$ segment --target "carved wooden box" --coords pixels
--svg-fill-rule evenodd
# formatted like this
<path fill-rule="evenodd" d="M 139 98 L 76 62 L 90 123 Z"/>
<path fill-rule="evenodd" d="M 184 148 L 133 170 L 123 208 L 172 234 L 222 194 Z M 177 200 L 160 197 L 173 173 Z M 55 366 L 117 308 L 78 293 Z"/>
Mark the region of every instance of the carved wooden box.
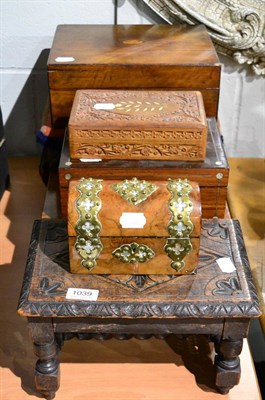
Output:
<path fill-rule="evenodd" d="M 61 25 L 57 28 L 48 61 L 48 77 L 52 122 L 54 127 L 66 126 L 70 113 L 76 90 L 87 89 L 158 89 L 187 90 L 200 91 L 203 96 L 207 117 L 217 117 L 218 108 L 221 66 L 217 54 L 206 29 L 203 25 L 191 27 L 168 25 Z"/>
<path fill-rule="evenodd" d="M 120 179 L 131 178 L 135 177 L 148 180 L 152 179 L 165 180 L 169 177 L 173 179 L 186 178 L 199 184 L 201 193 L 202 213 L 203 218 L 224 217 L 229 173 L 229 166 L 226 158 L 218 128 L 215 119 L 211 118 L 208 122 L 208 135 L 206 153 L 206 160 L 199 162 L 179 161 L 179 162 L 163 160 L 164 161 L 152 160 L 103 160 L 99 162 L 95 159 L 89 162 L 82 162 L 78 160 L 70 160 L 68 135 L 66 135 L 62 149 L 59 167 L 59 182 L 60 194 L 61 214 L 63 218 L 67 218 L 68 185 L 71 181 L 80 179 L 82 177 L 93 177 L 99 179 Z"/>
<path fill-rule="evenodd" d="M 201 221 L 200 193 L 198 185 L 185 180 L 151 181 L 140 180 L 136 178 L 121 180 L 101 180 L 91 178 L 72 181 L 69 188 L 68 215 L 68 226 L 71 273 L 117 274 L 189 274 L 197 267 Z"/>
<path fill-rule="evenodd" d="M 185 91 L 144 91 L 104 90 L 85 90 L 76 92 L 68 126 L 69 131 L 70 155 L 71 159 L 147 159 L 186 161 L 201 161 L 205 159 L 207 136 L 207 124 L 202 96 L 200 92 Z"/>

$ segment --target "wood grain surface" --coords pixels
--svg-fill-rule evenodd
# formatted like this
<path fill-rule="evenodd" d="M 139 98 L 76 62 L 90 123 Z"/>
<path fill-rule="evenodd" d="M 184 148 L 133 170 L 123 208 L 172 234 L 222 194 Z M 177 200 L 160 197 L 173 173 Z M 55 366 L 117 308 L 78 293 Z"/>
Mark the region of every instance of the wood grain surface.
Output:
<path fill-rule="evenodd" d="M 233 218 L 238 218 L 240 221 L 248 251 L 248 254 L 252 271 L 260 301 L 261 308 L 263 312 L 260 319 L 264 334 L 265 332 L 265 277 L 264 273 L 265 257 L 265 183 L 264 179 L 265 173 L 265 161 L 261 158 L 256 159 L 250 158 L 230 158 L 231 172 L 231 176 L 229 181 L 228 200 L 230 210 Z"/>
<path fill-rule="evenodd" d="M 56 396 L 56 400 L 78 400 L 90 396 L 97 400 L 114 400 L 121 399 L 138 400 L 142 398 L 149 400 L 175 400 L 177 395 L 180 399 L 187 400 L 197 399 L 204 400 L 261 400 L 252 359 L 246 339 L 241 356 L 241 377 L 240 384 L 236 386 L 226 395 L 218 394 L 214 387 L 214 377 L 212 367 L 212 350 L 203 336 L 199 342 L 195 339 L 182 341 L 168 342 L 153 338 L 143 341 L 136 339 L 125 341 L 110 340 L 102 342 L 97 340 L 85 341 L 72 340 L 65 343 L 61 356 L 61 386 Z M 33 375 L 36 358 L 33 353 L 31 340 L 29 336 L 26 319 L 17 316 L 15 312 L 26 261 L 29 240 L 33 220 L 41 215 L 45 189 L 38 175 L 38 159 L 18 158 L 8 160 L 12 181 L 12 191 L 6 191 L 0 203 L 1 233 L 0 237 L 1 259 L 1 289 L 0 293 L 2 308 L 1 314 L 0 351 L 1 362 L 0 373 L 0 391 L 2 400 L 36 400 L 40 398 L 35 388 Z M 24 207 L 22 211 L 21 204 L 22 195 Z"/>
<path fill-rule="evenodd" d="M 207 116 L 217 116 L 218 109 L 220 78 L 220 64 L 215 50 L 206 29 L 202 26 L 190 27 L 163 25 L 62 25 L 57 28 L 55 35 L 48 62 L 48 72 L 52 117 L 54 126 L 65 125 L 69 117 L 75 93 L 79 89 L 112 89 L 116 88 L 123 89 L 158 89 L 197 90 L 202 92 Z M 59 57 L 73 57 L 71 62 L 59 62 L 55 60 Z"/>
<path fill-rule="evenodd" d="M 169 181 L 147 181 L 157 188 L 146 200 L 136 205 L 130 203 L 113 190 L 112 186 L 123 182 L 115 180 L 100 180 L 102 188 L 98 194 L 101 203 L 101 207 L 97 214 L 97 218 L 101 226 L 98 236 L 103 248 L 96 260 L 96 266 L 90 270 L 81 265 L 83 260 L 75 246 L 78 234 L 76 227 L 80 217 L 76 204 L 80 196 L 79 186 L 81 181 L 70 181 L 68 203 L 68 229 L 71 272 L 76 273 L 111 274 L 185 274 L 193 272 L 198 262 L 199 246 L 201 230 L 201 206 L 199 186 L 193 182 L 189 182 L 192 189 L 188 196 L 192 205 L 192 209 L 188 218 L 182 216 L 184 223 L 190 221 L 193 227 L 190 234 L 184 236 L 178 244 L 184 251 L 186 240 L 190 241 L 192 249 L 185 257 L 183 268 L 177 270 L 171 267 L 172 260 L 164 249 L 169 236 L 176 237 L 177 231 L 170 235 L 168 228 L 172 219 L 175 223 L 175 216 L 171 215 L 169 204 L 172 196 L 168 188 Z M 129 245 L 133 243 L 146 246 L 153 251 L 153 257 L 145 262 L 126 263 L 113 255 L 114 251 L 123 245 Z M 122 226 L 121 219 L 129 213 L 137 219 L 137 215 L 142 215 L 145 220 L 144 226 L 136 228 Z M 83 223 L 90 221 L 82 216 Z M 86 197 L 89 201 L 93 200 L 91 195 Z"/>
<path fill-rule="evenodd" d="M 83 177 L 87 178 L 91 177 L 97 179 L 129 179 L 135 177 L 139 179 L 154 180 L 154 178 L 162 180 L 175 179 L 187 179 L 198 183 L 200 187 L 203 218 L 210 218 L 216 216 L 223 218 L 225 210 L 227 187 L 229 172 L 229 167 L 223 147 L 220 134 L 214 119 L 208 119 L 208 136 L 205 162 L 201 162 L 167 161 L 163 160 L 159 161 L 155 160 L 103 160 L 98 162 L 94 161 L 86 163 L 75 160 L 70 160 L 68 136 L 66 135 L 62 150 L 59 168 L 60 196 L 62 218 L 67 218 L 68 190 L 69 181 Z"/>
<path fill-rule="evenodd" d="M 64 221 L 44 220 L 35 222 L 33 229 L 28 258 L 17 312 L 22 316 L 27 316 L 34 346 L 34 351 L 38 358 L 35 371 L 36 388 L 51 399 L 59 386 L 59 364 L 56 343 L 60 344 L 76 336 L 81 340 L 96 338 L 104 340 L 113 336 L 119 339 L 128 339 L 133 335 L 142 339 L 149 339 L 151 335 L 165 339 L 172 335 L 210 335 L 208 339 L 214 342 L 216 354 L 215 361 L 216 373 L 215 386 L 225 395 L 240 379 L 240 355 L 244 339 L 248 332 L 250 319 L 261 315 L 238 221 L 224 220 L 204 220 L 203 224 L 199 263 L 196 274 L 177 277 L 172 276 L 150 275 L 123 276 L 119 275 L 89 275 L 84 278 L 80 275 L 69 274 L 67 266 L 67 242 L 66 225 Z M 84 286 L 91 288 L 98 288 L 99 297 L 91 302 L 85 302 L 81 299 L 69 299 L 65 294 L 69 286 L 82 293 Z M 234 268 L 228 272 L 219 267 L 217 261 L 225 254 L 230 260 Z"/>
<path fill-rule="evenodd" d="M 157 190 L 153 193 L 144 201 L 137 205 L 131 204 L 112 189 L 112 185 L 122 182 L 118 180 L 101 180 L 102 189 L 98 195 L 102 204 L 101 208 L 98 213 L 98 218 L 102 225 L 100 233 L 101 237 L 128 237 L 132 236 L 151 237 L 168 237 L 169 235 L 167 228 L 171 218 L 171 213 L 168 206 L 171 195 L 167 189 L 168 181 L 161 181 L 153 180 L 147 181 L 157 186 Z M 68 213 L 68 228 L 69 236 L 76 236 L 76 225 L 78 218 L 78 212 L 76 206 L 76 201 L 80 194 L 77 188 L 80 181 L 71 180 L 69 188 Z M 193 208 L 190 214 L 190 218 L 193 225 L 193 229 L 191 236 L 199 237 L 201 229 L 201 204 L 199 187 L 197 183 L 191 182 L 192 188 L 189 197 L 193 204 Z M 134 228 L 123 228 L 120 222 L 120 218 L 123 212 L 132 213 L 143 213 L 146 218 L 146 222 L 143 228 L 136 229 Z"/>
<path fill-rule="evenodd" d="M 137 276 L 119 275 L 71 274 L 69 268 L 69 257 L 67 223 L 63 220 L 46 220 L 36 221 L 33 228 L 28 261 L 24 277 L 23 287 L 18 308 L 20 315 L 32 317 L 91 317 L 129 318 L 164 317 L 168 319 L 183 318 L 192 317 L 196 329 L 205 329 L 205 324 L 198 328 L 201 319 L 208 319 L 212 326 L 212 333 L 223 324 L 223 317 L 227 318 L 227 336 L 229 330 L 234 328 L 234 334 L 241 335 L 243 327 L 246 334 L 247 319 L 259 316 L 260 312 L 254 285 L 252 280 L 241 232 L 238 222 L 233 220 L 202 220 L 202 226 L 199 261 L 196 273 L 183 276 L 169 275 L 148 275 L 139 280 Z M 84 302 L 76 300 L 71 304 L 66 297 L 68 287 L 99 289 L 99 296 L 96 302 Z M 225 272 L 219 267 L 217 260 L 223 257 L 230 258 L 234 266 L 229 272 Z"/>
<path fill-rule="evenodd" d="M 207 136 L 208 130 L 203 101 L 201 93 L 192 91 L 149 91 L 99 90 L 77 90 L 75 97 L 68 125 L 70 150 L 70 159 L 91 159 L 95 158 L 110 159 L 142 159 L 201 161 L 205 159 Z"/>
<path fill-rule="evenodd" d="M 70 70 L 77 69 L 82 65 L 84 70 L 88 70 L 90 64 L 109 65 L 124 64 L 135 65 L 182 65 L 219 66 L 219 60 L 217 54 L 207 31 L 203 25 L 199 26 L 190 27 L 166 25 L 59 25 L 57 28 L 48 61 L 48 70 L 59 70 L 66 69 Z M 71 62 L 64 62 L 60 63 L 56 62 L 56 57 L 71 57 L 75 59 Z M 159 51 L 160 57 L 158 58 L 155 49 Z"/>
<path fill-rule="evenodd" d="M 51 107 L 52 119 L 52 126 L 57 129 L 58 134 L 60 134 L 59 129 L 62 129 L 66 127 L 69 119 L 75 95 L 76 90 L 89 88 L 85 83 L 84 86 L 78 85 L 76 89 L 67 89 L 57 90 L 50 88 L 49 93 Z M 218 116 L 219 94 L 219 89 L 211 88 L 207 89 L 195 87 L 196 88 L 189 88 L 184 87 L 185 90 L 197 90 L 201 92 L 203 96 L 204 104 L 207 117 Z M 147 86 L 134 85 L 129 86 L 124 83 L 122 87 L 119 80 L 119 86 L 110 86 L 105 89 L 121 89 L 126 90 L 133 89 L 135 90 L 140 87 L 142 89 L 151 90 L 149 89 L 156 90 L 156 89 L 163 90 L 177 90 L 180 88 L 176 87 L 171 88 L 165 87 L 165 82 L 159 86 L 155 87 L 153 85 Z M 91 89 L 97 89 L 96 85 L 90 85 Z"/>

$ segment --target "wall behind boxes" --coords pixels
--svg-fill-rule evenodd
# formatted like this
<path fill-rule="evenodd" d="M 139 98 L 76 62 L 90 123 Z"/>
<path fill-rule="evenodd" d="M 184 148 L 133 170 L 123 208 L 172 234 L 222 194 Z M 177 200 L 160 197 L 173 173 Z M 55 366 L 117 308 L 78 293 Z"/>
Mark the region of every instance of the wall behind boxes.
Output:
<path fill-rule="evenodd" d="M 40 127 L 48 93 L 46 70 L 46 62 L 57 24 L 113 24 L 116 18 L 118 24 L 138 24 L 165 23 L 156 15 L 140 0 L 0 0 L 0 94 L 0 103 L 4 118 L 7 147 L 10 155 L 33 155 L 39 153 L 41 149 L 35 139 L 35 133 Z M 222 64 L 222 72 L 221 93 L 219 111 L 219 118 L 227 155 L 231 157 L 265 157 L 265 77 L 255 76 L 247 67 L 239 66 L 229 58 L 220 56 Z"/>

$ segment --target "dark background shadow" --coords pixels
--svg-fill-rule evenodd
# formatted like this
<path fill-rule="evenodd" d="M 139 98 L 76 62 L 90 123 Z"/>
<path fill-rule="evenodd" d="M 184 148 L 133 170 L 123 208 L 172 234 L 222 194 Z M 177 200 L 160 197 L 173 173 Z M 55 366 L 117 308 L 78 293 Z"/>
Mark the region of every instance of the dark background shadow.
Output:
<path fill-rule="evenodd" d="M 27 326 L 26 319 L 19 317 L 16 312 L 18 299 L 21 289 L 33 221 L 41 216 L 45 192 L 45 188 L 39 173 L 39 164 L 42 148 L 36 141 L 36 132 L 42 125 L 44 111 L 47 105 L 48 99 L 47 62 L 50 49 L 44 49 L 40 54 L 17 99 L 4 127 L 4 133 L 6 140 L 5 144 L 8 154 L 8 159 L 10 179 L 10 183 L 2 198 L 1 205 L 5 204 L 6 209 L 0 211 L 3 216 L 0 227 L 1 243 L 1 252 L 8 252 L 12 249 L 8 262 L 0 266 L 0 301 L 1 305 L 0 322 L 0 366 L 11 370 L 17 377 L 21 378 L 22 385 L 29 394 L 36 394 L 34 386 L 34 370 L 35 360 Z M 25 154 L 30 156 L 14 158 L 10 156 L 21 156 Z M 9 243 L 8 249 L 2 243 L 3 238 L 5 243 Z"/>
<path fill-rule="evenodd" d="M 44 112 L 48 102 L 48 89 L 47 66 L 47 62 L 50 49 L 42 50 L 15 103 L 6 121 L 4 128 L 5 129 L 6 145 L 9 155 L 15 156 L 32 155 L 40 154 L 41 148 L 36 141 L 36 131 L 39 130 L 42 124 Z"/>

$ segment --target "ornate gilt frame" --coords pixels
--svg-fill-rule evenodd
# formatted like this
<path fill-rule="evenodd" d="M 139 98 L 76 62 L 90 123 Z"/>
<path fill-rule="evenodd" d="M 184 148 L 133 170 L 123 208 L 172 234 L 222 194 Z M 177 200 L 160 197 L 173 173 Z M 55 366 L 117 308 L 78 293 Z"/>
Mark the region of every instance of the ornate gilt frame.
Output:
<path fill-rule="evenodd" d="M 218 52 L 230 56 L 240 64 L 249 64 L 256 75 L 265 75 L 265 0 L 182 0 L 142 0 L 161 17 L 170 24 L 181 23 L 192 25 L 199 24 L 204 24 L 209 32 Z"/>

